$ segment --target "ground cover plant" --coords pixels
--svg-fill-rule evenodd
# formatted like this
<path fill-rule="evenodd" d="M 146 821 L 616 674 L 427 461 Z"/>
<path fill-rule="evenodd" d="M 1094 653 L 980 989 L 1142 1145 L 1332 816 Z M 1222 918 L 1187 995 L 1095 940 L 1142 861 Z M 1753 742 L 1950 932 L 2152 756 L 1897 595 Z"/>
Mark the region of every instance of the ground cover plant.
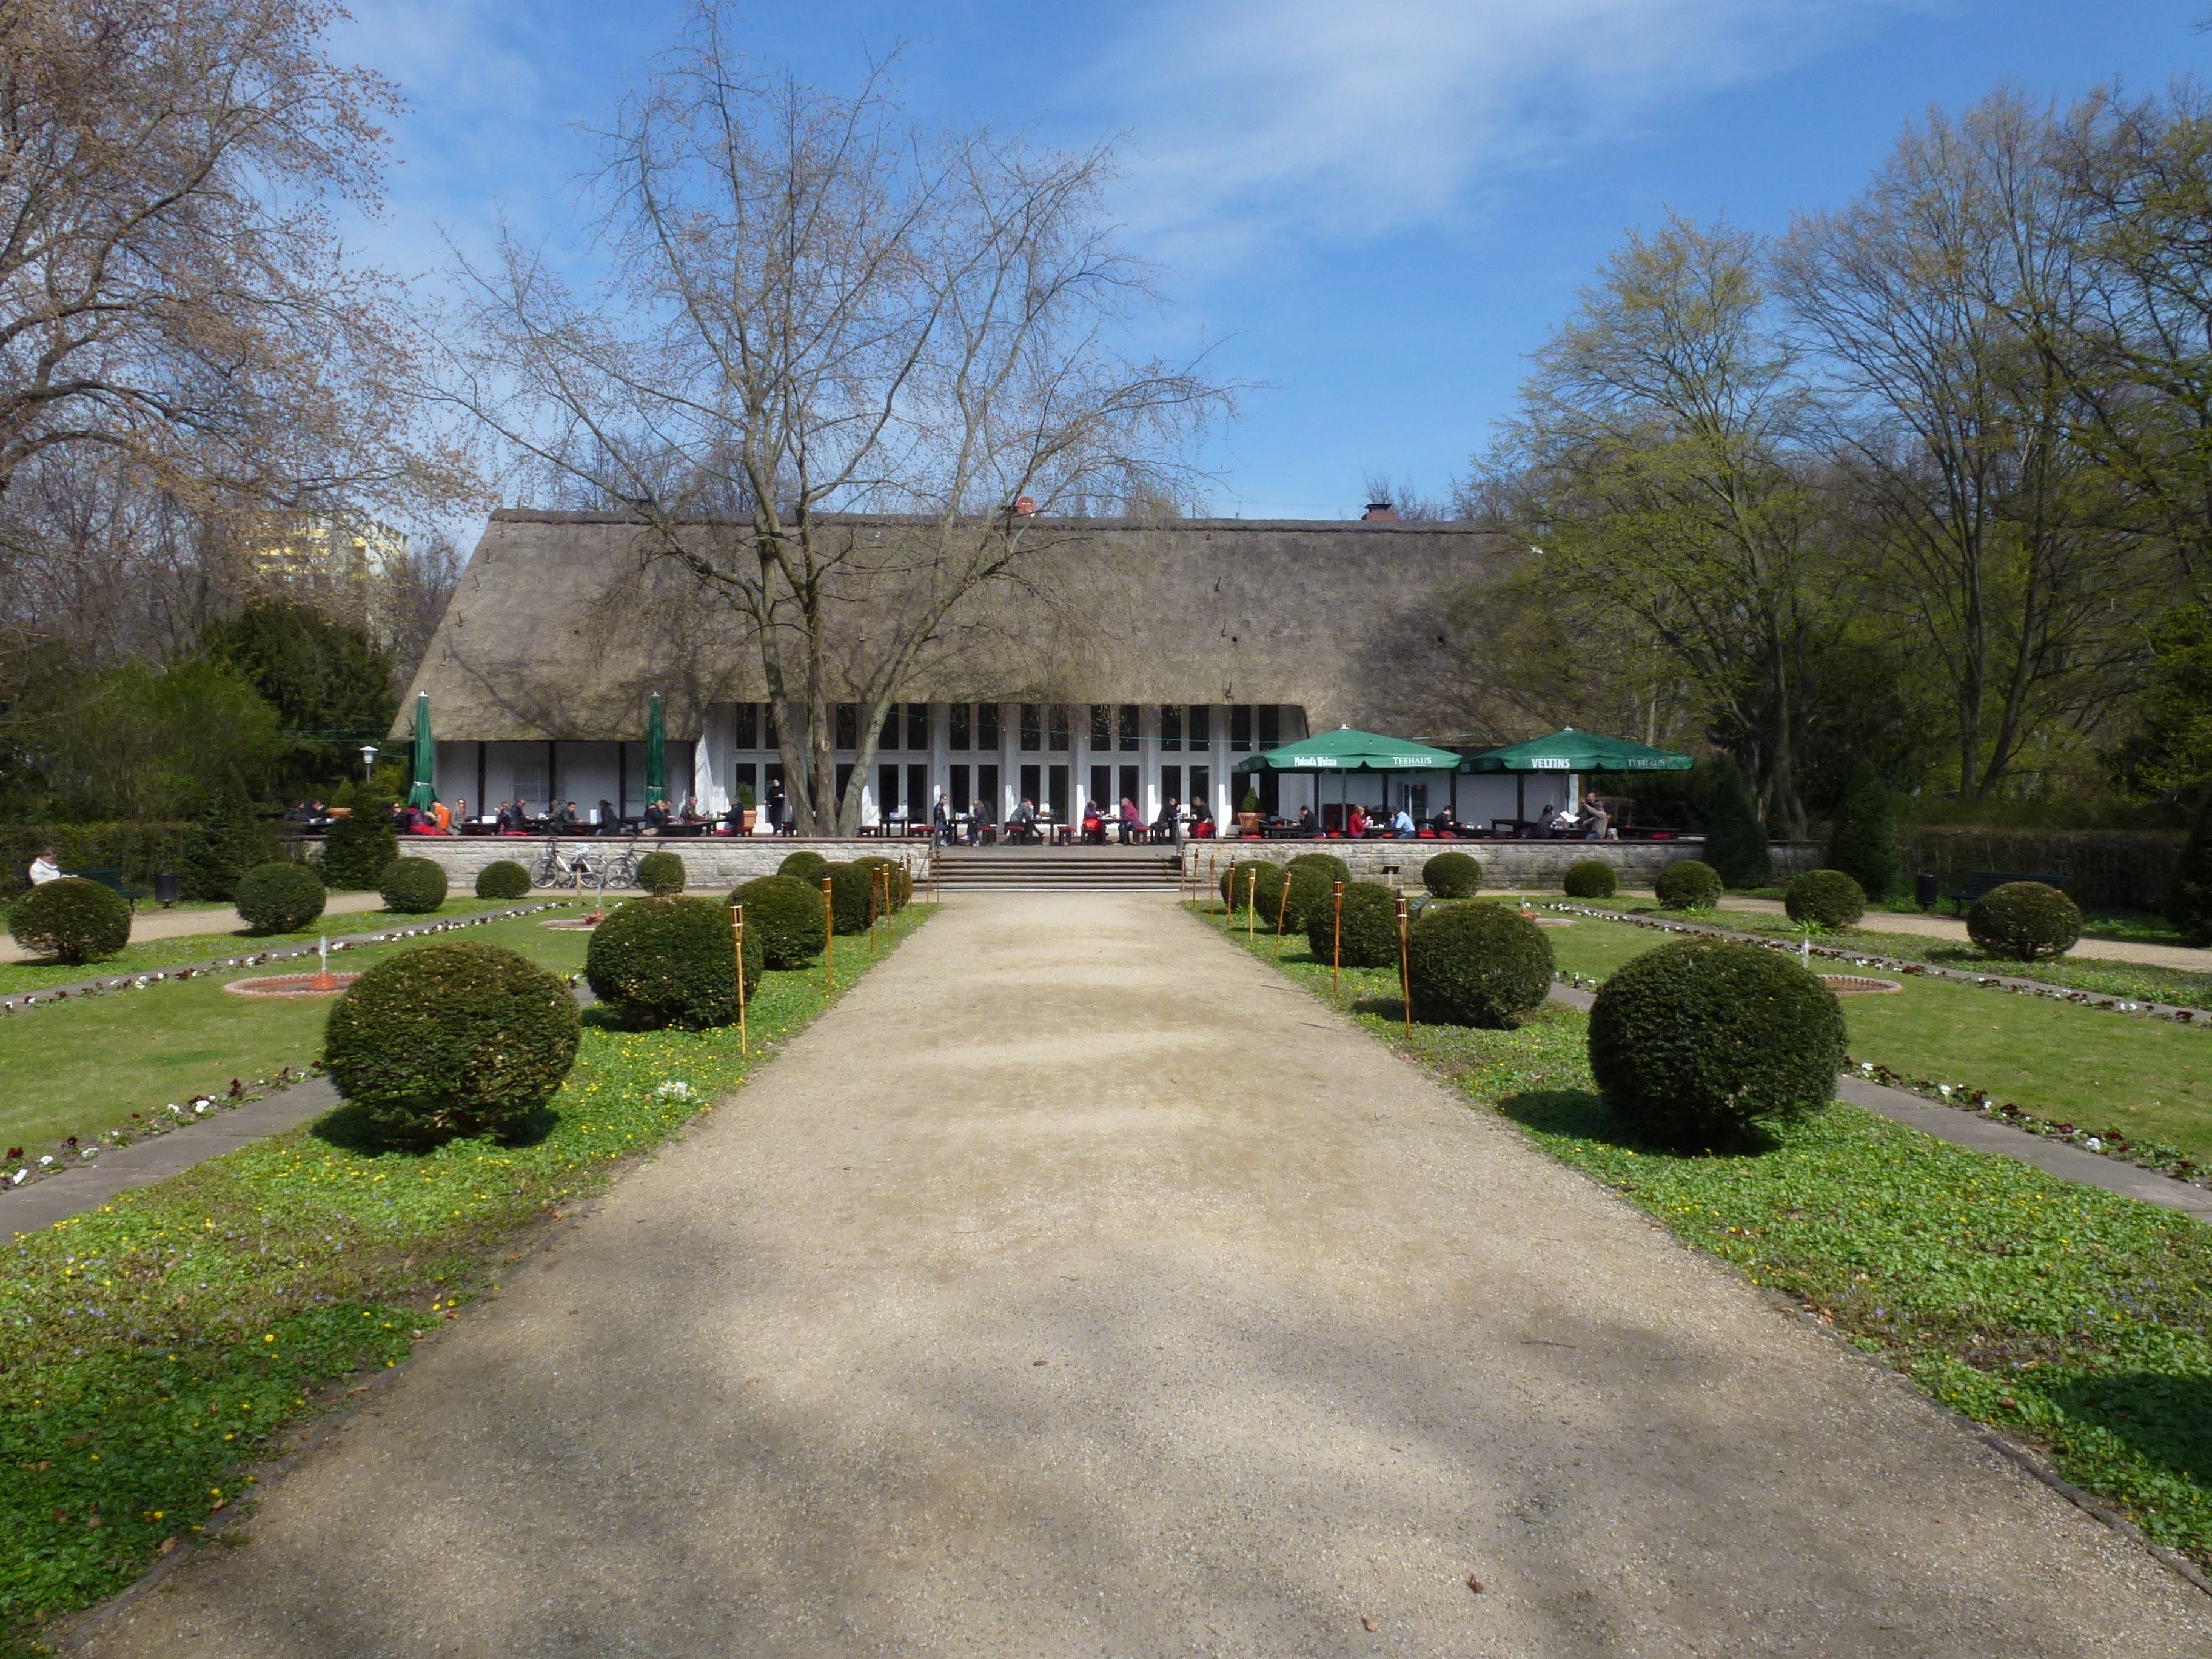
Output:
<path fill-rule="evenodd" d="M 301 963 L 230 970 L 185 981 L 83 999 L 0 1018 L 0 1146 L 21 1146 L 33 1154 L 72 1134 L 87 1142 L 131 1129 L 134 1122 L 202 1094 L 222 1097 L 234 1077 L 245 1080 L 309 1066 L 319 1054 L 327 1002 L 246 999 L 221 989 L 231 979 L 273 971 L 301 971 Z M 587 934 L 544 929 L 532 916 L 488 923 L 458 936 L 514 949 L 564 975 L 581 969 Z M 351 948 L 333 964 L 356 972 L 419 942 Z"/>
<path fill-rule="evenodd" d="M 0 1297 L 0 1625 L 25 1642 L 52 1616 L 105 1597 L 251 1492 L 251 1465 L 301 1415 L 343 1401 L 354 1372 L 397 1364 L 416 1339 L 489 1291 L 524 1231 L 600 1192 L 627 1159 L 659 1145 L 822 1012 L 829 1000 L 817 972 L 767 974 L 749 1011 L 752 1058 L 740 1059 L 736 1030 L 630 1032 L 588 1018 L 575 1064 L 538 1133 L 512 1141 L 458 1139 L 423 1154 L 389 1150 L 343 1109 L 315 1127 L 222 1158 L 11 1245 Z M 841 992 L 926 918 L 918 908 L 890 923 L 879 952 L 865 938 L 839 945 Z"/>
<path fill-rule="evenodd" d="M 1420 1026 L 1404 1036 L 1395 969 L 1344 973 L 1342 992 L 1332 997 L 1328 965 L 1298 951 L 1279 960 L 1282 971 L 1486 1107 L 1514 1118 L 1546 1151 L 1608 1185 L 1680 1236 L 1735 1265 L 1753 1283 L 1788 1296 L 1870 1356 L 1897 1368 L 1948 1407 L 2043 1449 L 2066 1479 L 2121 1507 L 2158 1543 L 2212 1564 L 2212 1230 L 2178 1213 L 2063 1182 L 2010 1160 L 1966 1152 L 1843 1103 L 1772 1127 L 1761 1151 L 1723 1157 L 1681 1152 L 1650 1141 L 1605 1106 L 1587 1069 L 1587 1017 L 1554 1002 L 1516 1030 Z M 1242 947 L 1243 930 L 1195 906 Z M 2049 1005 L 2044 1012 L 2088 1019 L 2090 1012 Z M 1555 946 L 1593 924 L 1554 932 Z M 1268 942 L 1254 953 L 1275 961 Z"/>

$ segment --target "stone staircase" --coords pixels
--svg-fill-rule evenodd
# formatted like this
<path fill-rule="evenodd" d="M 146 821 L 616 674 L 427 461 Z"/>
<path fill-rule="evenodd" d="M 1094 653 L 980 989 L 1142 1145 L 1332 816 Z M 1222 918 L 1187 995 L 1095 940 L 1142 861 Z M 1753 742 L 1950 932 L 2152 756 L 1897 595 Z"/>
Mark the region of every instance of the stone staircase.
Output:
<path fill-rule="evenodd" d="M 1171 847 L 948 847 L 940 851 L 939 888 L 945 892 L 1017 891 L 1174 891 L 1177 885 L 1178 859 Z"/>

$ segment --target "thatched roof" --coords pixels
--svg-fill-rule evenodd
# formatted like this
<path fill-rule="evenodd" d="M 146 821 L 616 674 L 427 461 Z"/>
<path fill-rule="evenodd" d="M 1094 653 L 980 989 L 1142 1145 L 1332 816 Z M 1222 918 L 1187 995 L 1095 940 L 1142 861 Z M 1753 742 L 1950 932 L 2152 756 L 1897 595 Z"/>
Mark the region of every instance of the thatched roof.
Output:
<path fill-rule="evenodd" d="M 902 696 L 908 700 L 1294 703 L 1305 707 L 1310 724 L 1392 730 L 1443 666 L 1436 616 L 1447 593 L 1496 574 L 1518 550 L 1463 524 L 1203 520 L 1163 523 L 1031 520 L 1039 547 L 1015 566 L 1018 578 L 974 593 L 937 633 Z M 510 510 L 493 514 L 409 692 L 428 691 L 439 737 L 463 740 L 641 738 L 649 694 L 661 692 L 672 738 L 695 737 L 710 703 L 766 699 L 759 653 L 748 623 L 674 562 L 647 556 L 645 530 L 636 520 L 605 514 Z M 880 584 L 881 599 L 845 607 L 852 659 L 865 662 L 872 605 L 882 636 L 906 602 Z M 911 520 L 854 518 L 835 522 L 874 543 L 922 532 Z"/>

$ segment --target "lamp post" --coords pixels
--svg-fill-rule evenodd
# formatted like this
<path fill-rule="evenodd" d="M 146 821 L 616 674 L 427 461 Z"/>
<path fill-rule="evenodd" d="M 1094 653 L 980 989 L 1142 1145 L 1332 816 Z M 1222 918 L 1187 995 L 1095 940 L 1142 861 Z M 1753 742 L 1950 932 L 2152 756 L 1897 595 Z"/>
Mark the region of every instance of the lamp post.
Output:
<path fill-rule="evenodd" d="M 363 761 L 365 782 L 373 781 L 374 763 L 381 746 L 373 744 L 362 745 L 360 751 Z"/>

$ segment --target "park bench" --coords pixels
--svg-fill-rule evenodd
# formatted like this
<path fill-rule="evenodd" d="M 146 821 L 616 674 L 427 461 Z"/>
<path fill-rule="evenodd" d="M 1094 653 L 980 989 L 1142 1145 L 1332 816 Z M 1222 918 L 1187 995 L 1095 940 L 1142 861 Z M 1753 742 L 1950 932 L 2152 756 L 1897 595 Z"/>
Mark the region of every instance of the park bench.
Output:
<path fill-rule="evenodd" d="M 112 866 L 94 866 L 63 872 L 64 875 L 91 881 L 107 887 L 126 899 L 135 912 L 136 902 L 142 898 L 155 896 L 151 890 L 128 885 L 122 868 Z"/>
<path fill-rule="evenodd" d="M 1964 888 L 1944 896 L 1944 901 L 1954 905 L 1955 914 L 1962 915 L 1971 906 L 1998 886 L 2021 882 L 2035 883 L 2063 890 L 2065 878 L 2059 875 L 2038 873 L 1978 871 L 1970 873 Z"/>

